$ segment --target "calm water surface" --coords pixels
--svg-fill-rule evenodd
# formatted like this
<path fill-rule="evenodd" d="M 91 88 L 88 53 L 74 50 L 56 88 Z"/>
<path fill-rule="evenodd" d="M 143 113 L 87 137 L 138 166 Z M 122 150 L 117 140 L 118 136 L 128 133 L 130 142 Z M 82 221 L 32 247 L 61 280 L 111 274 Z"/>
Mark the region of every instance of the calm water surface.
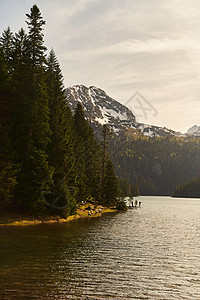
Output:
<path fill-rule="evenodd" d="M 0 228 L 0 299 L 113 299 L 187 299 L 191 300 L 200 298 L 200 200 L 173 199 L 166 197 L 140 197 L 143 206 L 139 209 L 132 209 L 124 213 L 111 214 L 98 218 L 76 221 L 66 224 L 41 225 L 15 228 L 8 227 Z"/>

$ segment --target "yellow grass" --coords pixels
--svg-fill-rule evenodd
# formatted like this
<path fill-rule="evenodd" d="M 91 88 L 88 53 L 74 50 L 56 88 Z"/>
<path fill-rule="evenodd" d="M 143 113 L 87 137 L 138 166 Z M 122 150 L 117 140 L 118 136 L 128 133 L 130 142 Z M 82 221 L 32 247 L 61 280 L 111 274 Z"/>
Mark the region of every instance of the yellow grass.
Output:
<path fill-rule="evenodd" d="M 11 222 L 0 224 L 0 226 L 24 226 L 33 225 L 44 224 L 59 223 L 63 223 L 71 221 L 76 219 L 83 218 L 100 217 L 102 214 L 107 213 L 116 212 L 116 209 L 99 206 L 100 205 L 96 206 L 89 204 L 84 204 L 79 207 L 75 215 L 68 216 L 67 218 L 55 217 L 50 218 L 42 220 L 32 219 L 34 220 L 19 220 Z"/>

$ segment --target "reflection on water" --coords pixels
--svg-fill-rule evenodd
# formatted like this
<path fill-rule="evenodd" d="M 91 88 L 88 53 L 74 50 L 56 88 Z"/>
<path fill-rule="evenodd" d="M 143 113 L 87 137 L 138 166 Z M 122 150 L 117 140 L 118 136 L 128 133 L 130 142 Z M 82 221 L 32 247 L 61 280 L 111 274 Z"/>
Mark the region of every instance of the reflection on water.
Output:
<path fill-rule="evenodd" d="M 140 197 L 142 201 L 142 208 L 129 210 L 128 212 L 115 214 L 87 220 L 77 220 L 71 223 L 32 226 L 15 228 L 0 228 L 0 299 L 113 299 L 189 299 L 200 299 L 200 241 L 199 237 L 200 221 L 200 200 L 171 199 L 166 197 Z"/>

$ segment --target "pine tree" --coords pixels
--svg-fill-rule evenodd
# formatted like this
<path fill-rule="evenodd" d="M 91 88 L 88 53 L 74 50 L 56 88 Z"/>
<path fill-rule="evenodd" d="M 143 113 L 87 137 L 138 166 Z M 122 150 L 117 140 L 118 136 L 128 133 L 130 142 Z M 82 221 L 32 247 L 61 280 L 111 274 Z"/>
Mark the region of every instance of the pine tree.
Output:
<path fill-rule="evenodd" d="M 7 66 L 7 62 L 4 56 L 3 47 L 0 46 L 0 66 L 1 64 L 0 73 L 0 108 L 1 106 L 0 115 L 0 208 L 3 208 L 9 206 L 14 195 L 14 190 L 16 183 L 16 174 L 17 170 L 16 166 L 12 162 L 12 150 L 10 145 L 9 132 L 11 124 L 12 103 L 9 101 L 13 98 L 13 94 L 11 82 Z"/>
<path fill-rule="evenodd" d="M 105 172 L 103 180 L 103 197 L 104 205 L 111 206 L 109 205 L 114 205 L 117 203 L 118 189 L 118 182 L 111 159 L 107 159 L 105 167 Z"/>
<path fill-rule="evenodd" d="M 75 111 L 74 117 L 76 128 L 78 135 L 79 144 L 78 151 L 79 158 L 78 160 L 81 167 L 80 181 L 80 189 L 86 193 L 84 196 L 84 194 L 81 196 L 93 197 L 96 201 L 100 201 L 101 197 L 101 162 L 98 160 L 101 154 L 100 147 L 95 139 L 93 130 L 89 124 L 85 119 L 83 108 L 79 102 Z"/>
<path fill-rule="evenodd" d="M 8 26 L 8 29 L 4 31 L 0 39 L 0 67 L 1 65 L 0 72 L 0 86 L 1 100 L 0 121 L 4 121 L 10 128 L 12 116 L 15 104 L 15 99 L 16 97 L 13 85 L 12 76 L 12 72 L 13 66 L 12 68 L 13 56 L 13 34 Z"/>
<path fill-rule="evenodd" d="M 117 200 L 118 192 L 118 187 L 119 181 L 116 176 L 115 173 L 112 161 L 111 160 L 109 153 L 109 148 L 111 133 L 109 128 L 105 125 L 103 125 L 102 132 L 102 140 L 101 144 L 102 150 L 102 175 L 101 179 L 102 199 L 104 204 L 110 206 L 108 205 L 112 205 L 116 204 Z"/>
<path fill-rule="evenodd" d="M 51 50 L 47 62 L 47 81 L 49 101 L 50 119 L 50 128 L 52 132 L 49 147 L 48 145 L 49 161 L 50 165 L 53 166 L 54 170 L 53 180 L 54 188 L 59 189 L 63 197 L 59 198 L 55 206 L 62 208 L 65 207 L 65 213 L 71 213 L 75 208 L 76 203 L 75 201 L 75 197 L 77 193 L 77 181 L 78 173 L 75 153 L 76 141 L 75 129 L 73 117 L 70 109 L 66 101 L 64 85 L 63 84 L 63 78 L 57 58 L 53 50 Z"/>
<path fill-rule="evenodd" d="M 12 84 L 15 91 L 15 108 L 12 117 L 13 121 L 13 125 L 11 129 L 12 142 L 14 146 L 15 152 L 15 160 L 21 163 L 24 161 L 27 154 L 28 142 L 28 137 L 30 129 L 30 125 L 32 122 L 31 111 L 33 104 L 30 99 L 30 95 L 32 94 L 33 86 L 32 74 L 32 70 L 30 66 L 30 57 L 29 40 L 27 35 L 24 30 L 25 29 L 20 29 L 20 31 L 14 35 L 13 42 L 13 53 L 12 66 L 13 70 L 12 79 Z"/>
<path fill-rule="evenodd" d="M 28 26 L 29 32 L 29 48 L 30 60 L 33 70 L 39 66 L 39 67 L 43 66 L 46 61 L 45 55 L 44 54 L 47 49 L 44 45 L 44 43 L 43 36 L 44 38 L 43 29 L 43 25 L 45 25 L 45 21 L 44 21 L 40 11 L 36 4 L 31 9 L 31 13 L 26 15 L 28 19 L 26 22 Z M 33 75 L 36 75 L 37 73 L 33 71 Z"/>
<path fill-rule="evenodd" d="M 0 39 L 0 45 L 3 52 L 4 59 L 7 66 L 8 75 L 9 74 L 10 74 L 12 70 L 12 63 L 13 45 L 13 32 L 12 34 L 11 30 L 9 26 L 2 34 L 1 38 Z"/>
<path fill-rule="evenodd" d="M 109 156 L 108 155 L 109 143 L 110 135 L 110 131 L 108 127 L 104 124 L 102 130 L 102 140 L 101 144 L 102 150 L 102 173 L 101 177 L 102 189 L 103 191 L 103 184 L 105 173 L 105 169 L 106 161 Z"/>
<path fill-rule="evenodd" d="M 0 73 L 0 102 L 1 106 L 0 113 L 0 122 L 2 126 L 7 126 L 10 121 L 10 105 L 9 100 L 11 96 L 10 91 L 11 86 L 11 82 L 8 71 L 7 67 L 7 63 L 3 52 L 3 47 L 0 43 L 0 66 L 1 64 Z"/>
<path fill-rule="evenodd" d="M 181 184 L 177 185 L 172 195 L 174 197 L 178 197 L 193 198 L 191 197 L 199 198 L 200 196 L 200 177 L 198 177 L 188 182 Z"/>
<path fill-rule="evenodd" d="M 24 52 L 26 53 L 25 68 L 25 72 L 27 80 L 24 83 L 24 94 L 22 91 L 22 100 L 20 104 L 20 108 L 18 107 L 15 127 L 16 127 L 17 136 L 19 137 L 17 145 L 18 157 L 21 164 L 21 168 L 18 178 L 17 193 L 17 197 L 22 200 L 23 206 L 34 211 L 40 210 L 45 207 L 42 195 L 42 190 L 48 190 L 52 175 L 53 170 L 48 165 L 46 148 L 49 141 L 50 134 L 49 123 L 49 119 L 48 98 L 46 84 L 45 64 L 46 59 L 45 54 L 46 47 L 43 46 L 43 35 L 42 30 L 45 23 L 37 6 L 35 5 L 31 8 L 31 13 L 27 15 L 28 19 L 27 23 L 29 29 L 29 33 L 27 37 L 26 48 Z"/>
<path fill-rule="evenodd" d="M 134 197 L 141 195 L 140 194 L 138 186 L 138 184 L 136 184 L 133 186 L 133 190 L 132 193 Z"/>
<path fill-rule="evenodd" d="M 12 64 L 14 72 L 13 84 L 16 85 L 17 83 L 16 90 L 21 93 L 22 85 L 23 83 L 23 88 L 27 87 L 25 86 L 25 80 L 30 80 L 29 75 L 27 78 L 28 73 L 27 72 L 27 66 L 30 60 L 29 56 L 28 39 L 27 34 L 26 34 L 24 29 L 22 28 L 14 35 L 13 40 L 13 45 Z"/>

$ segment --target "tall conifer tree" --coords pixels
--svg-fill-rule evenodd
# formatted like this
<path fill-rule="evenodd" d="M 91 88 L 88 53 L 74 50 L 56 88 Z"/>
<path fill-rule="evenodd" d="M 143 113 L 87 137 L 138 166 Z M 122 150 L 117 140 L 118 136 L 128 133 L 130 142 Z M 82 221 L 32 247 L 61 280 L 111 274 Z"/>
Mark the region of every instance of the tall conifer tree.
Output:
<path fill-rule="evenodd" d="M 4 60 L 7 66 L 7 70 L 9 75 L 11 74 L 12 68 L 12 63 L 13 45 L 13 34 L 9 26 L 2 34 L 1 38 L 0 39 L 0 45 L 3 52 Z"/>
<path fill-rule="evenodd" d="M 110 206 L 111 205 L 115 205 L 117 201 L 118 191 L 118 182 L 111 159 L 109 157 L 106 162 L 105 168 L 105 172 L 103 180 L 103 191 L 102 195 L 103 197 L 103 201 L 104 205 Z"/>
<path fill-rule="evenodd" d="M 76 139 L 74 123 L 73 117 L 70 109 L 66 101 L 64 85 L 63 84 L 63 78 L 57 58 L 53 50 L 51 50 L 47 62 L 47 81 L 49 101 L 50 119 L 50 128 L 52 132 L 48 149 L 50 165 L 54 167 L 54 173 L 53 178 L 54 190 L 58 189 L 63 196 L 57 200 L 54 206 L 66 208 L 66 212 L 69 213 L 75 209 L 75 197 L 77 193 L 77 181 L 78 173 L 75 153 Z"/>
<path fill-rule="evenodd" d="M 101 197 L 101 163 L 99 159 L 101 152 L 100 147 L 95 139 L 93 130 L 84 116 L 84 112 L 82 106 L 78 102 L 74 117 L 77 131 L 79 138 L 79 150 L 80 152 L 79 157 L 80 161 L 80 165 L 82 165 L 82 183 L 85 187 L 87 192 L 87 197 L 93 197 L 96 201 L 100 201 Z"/>
<path fill-rule="evenodd" d="M 102 200 L 105 206 L 106 205 L 112 205 L 116 204 L 116 202 L 118 194 L 118 180 L 115 174 L 114 168 L 111 160 L 109 154 L 109 145 L 111 134 L 110 129 L 105 125 L 103 125 L 102 132 L 102 140 L 101 144 L 102 150 L 102 165 L 101 186 Z"/>
<path fill-rule="evenodd" d="M 27 22 L 29 30 L 27 40 L 25 53 L 27 58 L 25 62 L 26 71 L 25 92 L 23 95 L 23 100 L 20 106 L 20 116 L 18 113 L 18 123 L 15 125 L 19 128 L 18 133 L 23 131 L 23 135 L 19 141 L 18 146 L 20 145 L 20 141 L 23 146 L 21 150 L 18 148 L 19 159 L 21 162 L 21 168 L 19 178 L 18 190 L 17 196 L 21 199 L 24 206 L 35 211 L 41 209 L 44 205 L 42 194 L 42 190 L 49 190 L 49 182 L 51 181 L 52 171 L 48 166 L 46 148 L 49 141 L 50 132 L 49 125 L 49 119 L 48 98 L 46 84 L 45 63 L 46 59 L 45 54 L 46 48 L 43 44 L 43 26 L 45 22 L 42 17 L 38 7 L 34 5 L 31 10 L 31 14 L 27 14 L 28 20 Z"/>
<path fill-rule="evenodd" d="M 13 92 L 12 85 L 7 65 L 7 60 L 4 55 L 3 47 L 0 44 L 0 105 L 1 109 L 0 110 L 0 208 L 4 207 L 9 206 L 14 195 L 14 188 L 16 184 L 16 166 L 12 162 L 12 157 L 13 155 L 9 137 L 9 132 L 11 125 L 12 106 Z"/>

